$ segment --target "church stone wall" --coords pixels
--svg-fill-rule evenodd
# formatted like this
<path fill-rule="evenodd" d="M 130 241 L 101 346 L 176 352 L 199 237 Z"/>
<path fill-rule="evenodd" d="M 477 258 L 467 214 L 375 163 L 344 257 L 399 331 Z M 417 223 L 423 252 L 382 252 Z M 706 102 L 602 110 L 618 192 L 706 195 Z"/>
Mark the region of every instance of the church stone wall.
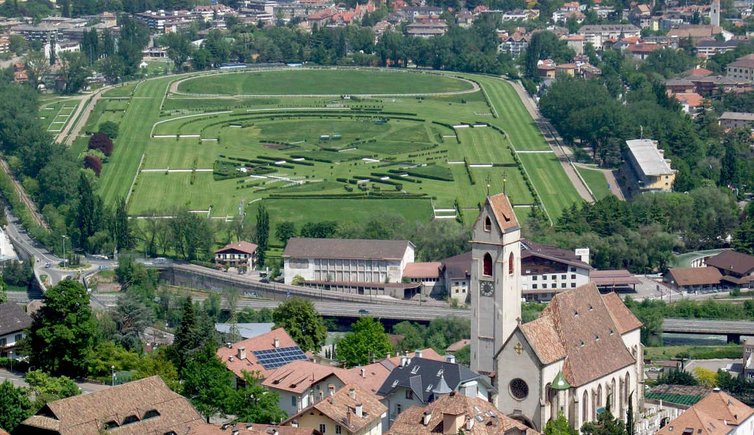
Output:
<path fill-rule="evenodd" d="M 497 357 L 497 383 L 498 393 L 496 406 L 507 415 L 521 414 L 531 419 L 537 430 L 543 430 L 544 425 L 539 417 L 540 411 L 540 399 L 543 393 L 541 388 L 542 382 L 540 365 L 537 357 L 520 330 L 516 330 Z M 528 395 L 523 399 L 516 399 L 511 390 L 511 382 L 515 379 L 522 379 L 528 387 Z"/>

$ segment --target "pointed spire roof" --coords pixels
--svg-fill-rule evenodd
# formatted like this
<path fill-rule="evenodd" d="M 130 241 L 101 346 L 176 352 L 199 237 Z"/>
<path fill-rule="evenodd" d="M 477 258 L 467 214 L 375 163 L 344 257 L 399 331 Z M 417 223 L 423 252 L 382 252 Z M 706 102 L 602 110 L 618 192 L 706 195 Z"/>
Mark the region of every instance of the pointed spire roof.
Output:
<path fill-rule="evenodd" d="M 559 391 L 563 390 L 567 390 L 571 387 L 565 378 L 562 372 L 563 371 L 559 371 L 554 379 L 551 384 L 551 389 Z"/>
<path fill-rule="evenodd" d="M 440 379 L 437 385 L 432 391 L 434 395 L 450 394 L 453 390 L 452 391 L 445 380 L 444 375 L 445 374 L 441 374 Z"/>

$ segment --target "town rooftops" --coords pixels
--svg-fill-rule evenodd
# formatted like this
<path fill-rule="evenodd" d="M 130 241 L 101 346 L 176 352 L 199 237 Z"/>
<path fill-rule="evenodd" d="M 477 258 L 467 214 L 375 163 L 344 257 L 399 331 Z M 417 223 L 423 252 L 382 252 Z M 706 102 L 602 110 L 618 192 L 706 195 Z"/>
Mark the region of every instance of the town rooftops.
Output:
<path fill-rule="evenodd" d="M 673 38 L 712 38 L 714 35 L 722 33 L 723 29 L 719 26 L 705 25 L 685 25 L 678 28 L 672 29 L 667 33 L 667 36 Z"/>
<path fill-rule="evenodd" d="M 348 239 L 300 238 L 290 238 L 283 253 L 283 258 L 308 258 L 333 259 L 380 260 L 401 260 L 409 247 L 413 248 L 413 244 L 406 240 L 382 240 Z"/>
<path fill-rule="evenodd" d="M 677 418 L 656 433 L 660 435 L 675 435 L 691 429 L 693 434 L 712 435 L 721 435 L 731 433 L 742 423 L 748 419 L 754 414 L 754 410 L 725 392 L 716 389 L 684 412 Z"/>
<path fill-rule="evenodd" d="M 387 409 L 374 395 L 367 392 L 355 384 L 348 384 L 329 397 L 317 402 L 313 405 L 304 409 L 284 422 L 283 425 L 290 425 L 301 416 L 315 410 L 323 414 L 336 423 L 346 428 L 349 433 L 358 433 L 381 419 Z"/>
<path fill-rule="evenodd" d="M 0 304 L 0 336 L 6 335 L 15 332 L 21 331 L 31 326 L 32 321 L 29 315 L 25 312 L 21 306 L 11 302 L 7 302 Z"/>
<path fill-rule="evenodd" d="M 453 434 L 462 433 L 470 435 L 500 435 L 511 434 L 534 435 L 539 433 L 517 420 L 509 417 L 497 409 L 489 402 L 479 398 L 474 398 L 451 392 L 424 407 L 414 406 L 400 414 L 387 432 L 390 435 L 414 435 Z"/>
<path fill-rule="evenodd" d="M 405 353 L 402 357 L 397 351 L 395 356 L 387 358 L 381 362 L 391 370 L 400 365 L 403 358 L 408 358 L 410 359 L 416 357 L 438 361 L 444 361 L 444 357 L 438 354 L 434 349 L 430 348 L 420 349 L 415 352 L 411 352 Z"/>
<path fill-rule="evenodd" d="M 730 250 L 726 250 L 715 256 L 711 257 L 706 260 L 706 264 L 726 272 L 738 275 L 747 275 L 754 272 L 754 256 L 749 255 Z"/>
<path fill-rule="evenodd" d="M 333 375 L 338 376 L 339 372 L 346 370 L 320 364 L 309 361 L 302 360 L 291 362 L 269 373 L 262 383 L 264 387 L 300 394 L 307 391 L 319 382 Z"/>
<path fill-rule="evenodd" d="M 688 286 L 711 285 L 719 285 L 722 278 L 722 276 L 718 269 L 708 266 L 708 267 L 670 268 L 668 272 L 670 277 L 677 286 Z"/>
<path fill-rule="evenodd" d="M 617 33 L 632 34 L 639 33 L 640 29 L 636 26 L 631 24 L 609 24 L 605 25 L 585 25 L 580 27 L 578 31 L 579 34 L 602 33 Z"/>
<path fill-rule="evenodd" d="M 590 281 L 599 287 L 620 287 L 638 284 L 642 282 L 629 271 L 620 269 L 618 270 L 592 270 L 590 273 Z"/>
<path fill-rule="evenodd" d="M 421 262 L 417 263 L 411 263 L 407 264 L 403 272 L 403 277 L 408 278 L 439 278 L 442 270 L 442 263 L 438 262 Z"/>
<path fill-rule="evenodd" d="M 257 248 L 256 244 L 244 241 L 240 241 L 238 242 L 230 243 L 214 252 L 217 253 L 231 252 L 235 251 L 251 255 L 255 252 Z"/>
<path fill-rule="evenodd" d="M 445 273 L 448 278 L 453 279 L 464 279 L 468 277 L 470 273 L 470 269 L 472 261 L 472 252 L 470 251 L 465 253 L 450 257 L 441 261 L 445 267 Z"/>
<path fill-rule="evenodd" d="M 243 423 L 216 425 L 206 423 L 192 427 L 186 435 L 321 435 L 320 432 L 312 428 L 305 428 L 252 423 Z"/>
<path fill-rule="evenodd" d="M 464 348 L 465 347 L 470 345 L 471 341 L 470 339 L 462 339 L 449 345 L 445 350 L 446 352 L 451 353 L 457 352 Z"/>
<path fill-rule="evenodd" d="M 701 107 L 704 101 L 704 97 L 699 94 L 695 92 L 681 92 L 674 95 L 675 99 L 679 101 L 680 103 L 688 105 L 690 107 Z"/>
<path fill-rule="evenodd" d="M 572 251 L 552 246 L 536 243 L 529 240 L 522 239 L 522 244 L 521 257 L 522 261 L 528 258 L 533 257 L 543 258 L 554 261 L 589 270 L 593 269 L 593 267 L 587 263 L 584 262 Z"/>
<path fill-rule="evenodd" d="M 657 142 L 649 139 L 635 139 L 625 141 L 630 151 L 644 176 L 656 176 L 672 174 L 674 171 L 664 156 L 663 152 L 657 147 Z"/>
<path fill-rule="evenodd" d="M 697 385 L 692 386 L 688 385 L 680 385 L 662 384 L 654 387 L 646 394 L 645 398 L 652 400 L 661 400 L 666 403 L 671 403 L 684 406 L 691 406 L 697 403 L 712 390 L 708 387 Z"/>
<path fill-rule="evenodd" d="M 190 426 L 203 423 L 202 416 L 194 409 L 187 399 L 170 390 L 157 375 L 99 391 L 49 402 L 35 415 L 26 419 L 14 433 L 24 434 L 41 433 L 58 433 L 64 435 L 99 435 L 104 427 L 118 434 L 177 433 L 186 433 Z"/>
<path fill-rule="evenodd" d="M 290 337 L 282 327 L 273 330 L 266 334 L 243 340 L 233 344 L 219 348 L 216 353 L 219 359 L 239 378 L 243 378 L 243 372 L 257 373 L 264 379 L 286 361 L 275 361 L 271 363 L 265 363 L 272 358 L 278 358 L 277 355 L 267 355 L 272 351 L 282 352 L 286 355 L 280 357 L 292 361 L 306 359 L 301 357 L 301 351 L 297 344 Z M 263 353 L 269 358 L 260 358 Z"/>
<path fill-rule="evenodd" d="M 613 297 L 602 297 L 594 284 L 589 284 L 556 294 L 537 320 L 524 324 L 519 327 L 541 362 L 547 365 L 564 358 L 563 373 L 569 385 L 576 387 L 580 386 L 635 363 L 634 359 L 621 338 L 621 331 L 635 325 L 641 325 L 625 307 L 619 311 L 621 302 Z"/>
<path fill-rule="evenodd" d="M 435 394 L 435 390 L 444 382 L 451 390 L 456 390 L 461 383 L 481 378 L 481 375 L 459 364 L 422 358 L 423 357 L 415 357 L 407 360 L 406 364 L 395 368 L 390 374 L 378 391 L 379 395 L 385 397 L 397 388 L 405 388 L 411 390 L 418 400 L 424 403 L 429 403 Z"/>
<path fill-rule="evenodd" d="M 735 121 L 739 121 L 754 122 L 754 113 L 742 112 L 724 112 L 718 119 L 722 121 L 728 120 Z"/>

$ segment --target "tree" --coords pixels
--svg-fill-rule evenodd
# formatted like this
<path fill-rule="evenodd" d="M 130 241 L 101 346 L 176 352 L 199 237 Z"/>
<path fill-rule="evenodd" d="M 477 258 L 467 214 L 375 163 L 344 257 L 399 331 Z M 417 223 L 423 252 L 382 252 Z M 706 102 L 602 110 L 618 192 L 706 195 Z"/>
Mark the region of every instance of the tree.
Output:
<path fill-rule="evenodd" d="M 260 205 L 257 210 L 256 223 L 256 241 L 258 246 L 257 251 L 257 260 L 260 266 L 264 266 L 266 251 L 268 247 L 269 233 L 269 214 L 264 206 Z"/>
<path fill-rule="evenodd" d="M 39 409 L 45 404 L 49 402 L 75 396 L 80 394 L 80 390 L 78 386 L 72 379 L 65 376 L 57 377 L 51 376 L 39 370 L 33 370 L 26 373 L 24 379 L 29 386 L 34 398 L 34 408 Z"/>
<path fill-rule="evenodd" d="M 148 354 L 141 358 L 137 366 L 134 378 L 136 380 L 158 375 L 173 391 L 180 392 L 181 387 L 180 382 L 176 368 L 168 357 L 165 346 L 156 351 Z"/>
<path fill-rule="evenodd" d="M 597 415 L 597 422 L 588 422 L 583 425 L 580 432 L 587 435 L 627 435 L 626 427 L 624 423 L 613 415 L 610 410 L 610 404 L 608 399 L 608 403 L 603 412 Z"/>
<path fill-rule="evenodd" d="M 90 74 L 90 72 L 87 60 L 83 54 L 78 52 L 64 52 L 60 54 L 60 74 L 65 82 L 63 92 L 67 94 L 73 94 L 78 92 L 83 88 L 86 83 L 86 79 Z"/>
<path fill-rule="evenodd" d="M 101 151 L 104 155 L 109 157 L 113 151 L 113 143 L 110 137 L 105 134 L 101 133 L 94 133 L 90 138 L 88 144 L 88 148 L 92 150 L 97 150 Z"/>
<path fill-rule="evenodd" d="M 174 63 L 176 71 L 181 71 L 184 65 L 191 55 L 193 46 L 189 37 L 184 33 L 169 33 L 162 37 L 162 44 L 167 47 L 167 55 Z"/>
<path fill-rule="evenodd" d="M 102 168 L 102 162 L 100 158 L 96 156 L 92 155 L 85 155 L 83 165 L 85 169 L 90 169 L 94 172 L 96 176 L 100 176 Z"/>
<path fill-rule="evenodd" d="M 392 351 L 392 346 L 382 324 L 372 317 L 362 317 L 357 322 L 352 325 L 352 332 L 348 333 L 338 344 L 338 359 L 343 362 L 348 366 L 365 365 L 371 363 L 374 359 L 381 358 L 388 353 Z"/>
<path fill-rule="evenodd" d="M 34 314 L 28 337 L 31 351 L 30 364 L 52 374 L 76 377 L 87 373 L 87 359 L 94 346 L 96 330 L 96 324 L 91 312 L 89 297 L 83 285 L 73 280 L 66 280 L 47 290 L 44 296 L 44 306 Z"/>
<path fill-rule="evenodd" d="M 572 428 L 569 423 L 564 414 L 561 411 L 556 419 L 552 419 L 548 421 L 545 427 L 544 432 L 545 435 L 578 435 L 578 431 Z"/>
<path fill-rule="evenodd" d="M 183 386 L 183 395 L 189 398 L 198 411 L 208 419 L 217 414 L 225 414 L 236 408 L 235 399 L 237 395 L 233 386 L 233 375 L 217 357 L 213 348 L 209 346 L 205 346 L 187 361 L 187 365 L 182 372 Z"/>
<path fill-rule="evenodd" d="M 116 333 L 115 338 L 117 342 L 129 350 L 136 351 L 141 351 L 142 347 L 142 343 L 140 336 L 148 325 L 149 327 L 154 321 L 153 311 L 145 305 L 133 292 L 126 292 L 126 294 L 120 297 L 115 310 L 112 315 L 114 321 L 116 325 Z"/>
<path fill-rule="evenodd" d="M 749 216 L 742 224 L 736 232 L 732 244 L 737 251 L 749 254 L 754 256 L 754 216 Z"/>
<path fill-rule="evenodd" d="M 172 349 L 173 359 L 177 369 L 181 375 L 188 364 L 195 354 L 199 353 L 206 347 L 214 347 L 215 342 L 214 335 L 214 328 L 204 312 L 200 310 L 196 310 L 190 298 L 186 298 L 183 303 L 181 320 L 177 329 Z"/>
<path fill-rule="evenodd" d="M 281 241 L 285 246 L 289 239 L 296 236 L 296 231 L 294 223 L 290 221 L 286 221 L 281 223 L 277 226 L 275 234 L 277 239 Z"/>
<path fill-rule="evenodd" d="M 25 65 L 31 85 L 36 89 L 40 85 L 47 74 L 51 71 L 51 67 L 44 53 L 40 51 L 30 51 L 25 57 Z"/>
<path fill-rule="evenodd" d="M 75 225 L 78 231 L 78 240 L 76 240 L 77 245 L 87 250 L 89 249 L 88 242 L 88 238 L 95 234 L 99 228 L 99 212 L 97 205 L 97 199 L 94 194 L 90 182 L 84 173 L 80 173 L 78 183 L 78 198 L 79 196 L 78 206 L 75 210 Z"/>
<path fill-rule="evenodd" d="M 0 385 L 0 427 L 6 431 L 11 432 L 24 420 L 33 414 L 32 406 L 28 398 L 27 392 L 24 388 L 16 387 L 8 380 L 4 380 Z"/>
<path fill-rule="evenodd" d="M 100 124 L 97 132 L 105 135 L 112 139 L 116 139 L 119 133 L 119 124 L 113 121 L 105 121 Z"/>
<path fill-rule="evenodd" d="M 177 213 L 174 219 L 169 222 L 171 242 L 177 253 L 185 259 L 189 261 L 205 259 L 208 255 L 213 242 L 213 235 L 212 228 L 208 220 L 184 208 Z"/>
<path fill-rule="evenodd" d="M 286 413 L 279 407 L 279 397 L 277 393 L 268 390 L 260 385 L 261 381 L 256 375 L 248 372 L 244 372 L 243 380 L 244 386 L 235 391 L 235 398 L 231 400 L 232 405 L 230 412 L 235 415 L 238 421 L 263 424 L 275 424 L 281 422 L 286 418 Z"/>
<path fill-rule="evenodd" d="M 717 373 L 713 370 L 702 367 L 695 367 L 693 370 L 693 374 L 699 384 L 708 387 L 717 387 Z"/>
<path fill-rule="evenodd" d="M 133 247 L 134 239 L 131 232 L 131 228 L 126 208 L 127 206 L 124 198 L 120 197 L 118 200 L 114 216 L 111 223 L 112 238 L 115 244 L 115 248 L 120 251 L 127 250 Z"/>
<path fill-rule="evenodd" d="M 325 342 L 327 331 L 324 321 L 315 308 L 312 302 L 301 298 L 291 298 L 279 305 L 273 312 L 273 318 L 276 328 L 282 327 L 304 352 L 311 351 L 318 351 Z"/>

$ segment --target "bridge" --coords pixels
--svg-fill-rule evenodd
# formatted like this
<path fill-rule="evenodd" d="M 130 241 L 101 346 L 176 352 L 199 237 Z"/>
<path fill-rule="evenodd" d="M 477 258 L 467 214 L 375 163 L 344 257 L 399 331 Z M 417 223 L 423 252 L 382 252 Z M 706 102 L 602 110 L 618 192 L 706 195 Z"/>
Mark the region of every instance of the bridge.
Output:
<path fill-rule="evenodd" d="M 754 336 L 754 321 L 707 320 L 691 319 L 683 319 L 665 318 L 663 324 L 663 333 L 670 333 L 688 334 L 703 335 L 722 335 L 726 336 L 728 343 L 740 343 L 742 336 Z"/>

